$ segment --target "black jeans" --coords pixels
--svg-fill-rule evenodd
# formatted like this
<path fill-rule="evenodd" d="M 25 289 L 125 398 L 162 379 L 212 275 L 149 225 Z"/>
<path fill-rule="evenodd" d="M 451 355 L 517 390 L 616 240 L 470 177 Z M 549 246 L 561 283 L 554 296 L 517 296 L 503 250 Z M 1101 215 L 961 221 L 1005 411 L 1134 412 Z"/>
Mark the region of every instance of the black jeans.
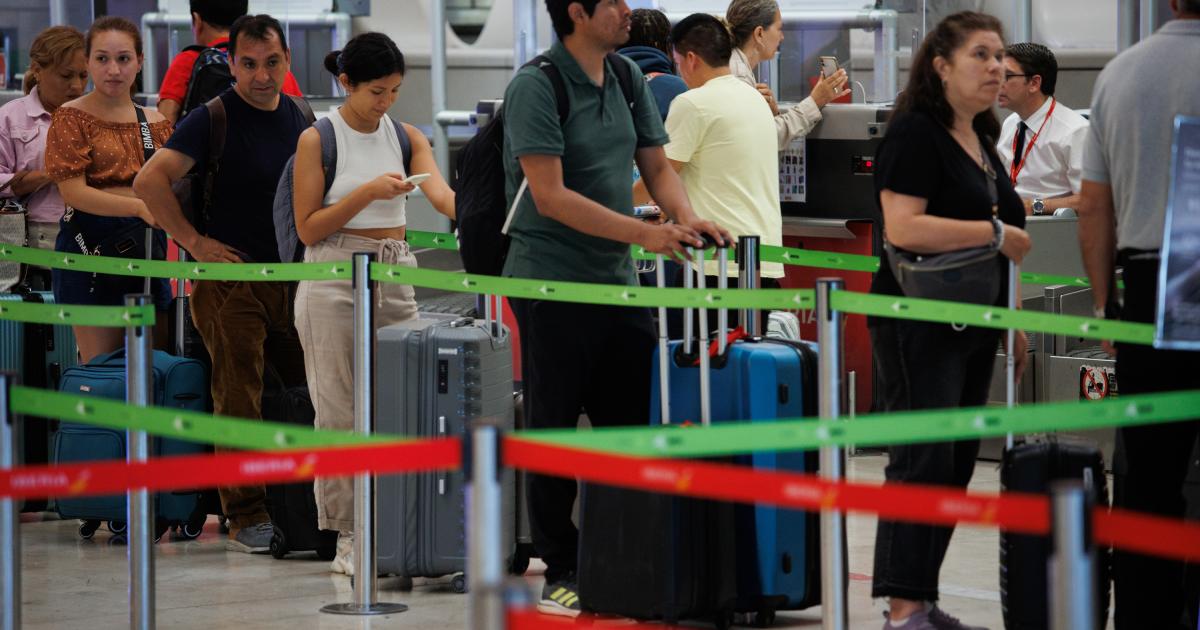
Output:
<path fill-rule="evenodd" d="M 1186 513 L 1183 486 L 1191 452 L 1200 431 L 1200 420 L 1120 429 L 1120 442 L 1123 446 L 1124 471 L 1117 470 L 1114 498 L 1116 507 L 1147 512 L 1178 519 Z M 1184 628 L 1181 618 L 1186 605 L 1195 602 L 1196 593 L 1184 594 L 1185 563 L 1178 561 L 1117 551 L 1114 558 L 1115 600 L 1115 621 L 1117 629 L 1152 628 Z M 1200 352 L 1154 350 L 1151 346 L 1118 343 L 1117 376 L 1121 394 L 1135 394 L 1200 388 Z M 1148 323 L 1154 320 L 1158 277 L 1158 262 L 1154 260 L 1129 260 L 1123 256 L 1125 286 L 1122 320 Z"/>
<path fill-rule="evenodd" d="M 950 325 L 900 320 L 883 320 L 873 324 L 870 330 L 880 387 L 879 394 L 883 409 L 888 412 L 973 406 L 986 404 L 1001 331 L 976 328 L 955 331 Z M 927 601 L 937 601 L 939 572 L 954 528 L 881 520 L 877 528 L 872 596 Z M 953 442 L 902 445 L 889 448 L 889 462 L 885 470 L 886 481 L 938 485 L 965 488 L 972 476 L 980 444 L 978 439 Z"/>
<path fill-rule="evenodd" d="M 525 413 L 528 428 L 575 428 L 581 412 L 585 412 L 593 426 L 646 425 L 649 421 L 651 366 L 656 337 L 648 309 L 517 299 L 511 299 L 511 305 L 518 324 L 521 341 Z M 537 554 L 547 565 L 545 576 L 550 583 L 577 571 L 578 531 L 571 518 L 578 487 L 576 480 L 531 474 L 528 478 L 528 509 L 532 537 Z"/>

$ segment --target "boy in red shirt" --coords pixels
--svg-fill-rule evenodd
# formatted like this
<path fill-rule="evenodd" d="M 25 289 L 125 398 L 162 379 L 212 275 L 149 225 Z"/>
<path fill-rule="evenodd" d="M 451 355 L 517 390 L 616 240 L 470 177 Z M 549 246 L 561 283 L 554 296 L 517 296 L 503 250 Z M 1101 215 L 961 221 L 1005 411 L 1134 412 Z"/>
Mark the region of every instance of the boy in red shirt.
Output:
<path fill-rule="evenodd" d="M 235 20 L 248 12 L 248 0 L 190 0 L 190 8 L 194 41 L 212 47 L 228 43 L 230 27 Z M 172 124 L 178 120 L 194 65 L 200 54 L 197 50 L 185 50 L 175 56 L 162 80 L 157 108 Z M 283 85 L 283 93 L 299 97 L 303 95 L 295 78 L 289 70 Z"/>

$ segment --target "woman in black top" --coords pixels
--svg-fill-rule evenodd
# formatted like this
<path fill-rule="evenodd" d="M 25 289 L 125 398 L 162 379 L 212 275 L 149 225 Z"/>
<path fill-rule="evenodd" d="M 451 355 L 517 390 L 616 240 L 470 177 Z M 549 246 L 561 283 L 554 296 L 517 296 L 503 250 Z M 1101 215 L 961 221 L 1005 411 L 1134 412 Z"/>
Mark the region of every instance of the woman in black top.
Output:
<path fill-rule="evenodd" d="M 1005 176 L 993 146 L 1000 127 L 992 110 L 1003 76 L 1002 24 L 991 16 L 966 11 L 947 17 L 929 34 L 916 56 L 908 85 L 900 97 L 879 153 L 875 182 L 884 219 L 885 238 L 897 248 L 915 253 L 932 254 L 991 245 L 999 247 L 996 273 L 1005 278 L 1008 259 L 1019 262 L 1030 248 L 1022 202 Z M 985 405 L 1000 332 L 996 330 L 872 317 L 869 323 L 885 411 Z M 969 628 L 933 606 L 938 598 L 938 575 L 953 529 L 881 520 L 876 539 L 873 596 L 890 598 L 891 613 L 883 628 L 919 629 Z M 968 441 L 891 447 L 885 477 L 889 481 L 966 487 L 974 469 L 980 441 Z M 873 294 L 904 295 L 885 259 L 873 282 Z M 1018 372 L 1024 368 L 1026 339 L 1017 333 Z M 995 180 L 996 200 L 994 205 L 988 179 Z"/>

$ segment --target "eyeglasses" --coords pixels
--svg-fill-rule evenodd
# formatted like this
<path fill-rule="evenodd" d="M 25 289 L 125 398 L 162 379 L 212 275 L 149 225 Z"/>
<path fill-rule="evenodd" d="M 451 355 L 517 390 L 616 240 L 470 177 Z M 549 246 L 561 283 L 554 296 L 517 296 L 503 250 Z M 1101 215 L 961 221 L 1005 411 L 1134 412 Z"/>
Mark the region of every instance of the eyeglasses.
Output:
<path fill-rule="evenodd" d="M 1008 81 L 1015 77 L 1026 77 L 1029 75 L 1025 74 L 1009 73 L 1005 73 L 1005 81 Z"/>

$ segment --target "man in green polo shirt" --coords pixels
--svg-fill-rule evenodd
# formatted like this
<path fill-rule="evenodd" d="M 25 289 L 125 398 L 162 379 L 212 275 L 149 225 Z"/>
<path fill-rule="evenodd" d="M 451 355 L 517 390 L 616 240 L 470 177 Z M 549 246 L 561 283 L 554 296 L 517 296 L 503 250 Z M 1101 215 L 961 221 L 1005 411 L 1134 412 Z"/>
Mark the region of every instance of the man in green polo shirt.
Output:
<path fill-rule="evenodd" d="M 634 285 L 636 280 L 629 244 L 637 244 L 656 254 L 682 255 L 687 246 L 702 246 L 701 232 L 724 244 L 731 239 L 726 231 L 696 217 L 679 178 L 666 159 L 663 146 L 669 141 L 652 95 L 636 65 L 628 61 L 637 98 L 631 111 L 606 56 L 628 41 L 631 12 L 624 0 L 545 0 L 558 40 L 546 55 L 562 76 L 570 108 L 566 120 L 560 124 L 556 98 L 550 80 L 539 68 L 527 67 L 518 72 L 505 92 L 505 172 L 510 205 L 524 177 L 530 184 L 516 211 L 510 230 L 511 242 L 504 270 L 505 276 L 581 282 Z M 648 423 L 652 355 L 656 337 L 648 309 L 512 299 L 521 337 L 527 425 L 533 428 L 575 427 L 582 410 L 595 427 Z M 571 519 L 577 490 L 575 481 L 530 474 L 528 496 L 530 524 L 537 554 L 548 564 L 539 611 L 573 617 L 580 611 L 576 582 L 578 532 Z M 675 223 L 653 226 L 632 218 L 632 164 L 635 160 L 655 199 Z"/>

